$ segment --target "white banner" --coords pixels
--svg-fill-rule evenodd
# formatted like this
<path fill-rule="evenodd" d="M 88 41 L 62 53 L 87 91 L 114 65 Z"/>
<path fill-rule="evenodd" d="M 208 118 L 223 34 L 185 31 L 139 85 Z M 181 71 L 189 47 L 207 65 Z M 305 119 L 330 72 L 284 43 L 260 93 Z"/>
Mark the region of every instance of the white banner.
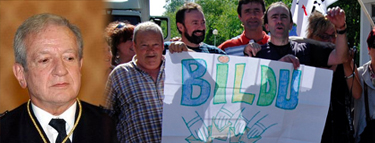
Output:
<path fill-rule="evenodd" d="M 164 93 L 165 95 L 163 111 L 162 136 L 162 142 L 168 143 L 173 142 L 216 142 L 224 143 L 244 142 L 249 143 L 253 142 L 262 143 L 313 143 L 320 142 L 328 110 L 330 97 L 332 71 L 324 69 L 301 65 L 297 71 L 293 69 L 292 64 L 288 63 L 255 58 L 188 52 L 166 54 L 166 59 Z"/>

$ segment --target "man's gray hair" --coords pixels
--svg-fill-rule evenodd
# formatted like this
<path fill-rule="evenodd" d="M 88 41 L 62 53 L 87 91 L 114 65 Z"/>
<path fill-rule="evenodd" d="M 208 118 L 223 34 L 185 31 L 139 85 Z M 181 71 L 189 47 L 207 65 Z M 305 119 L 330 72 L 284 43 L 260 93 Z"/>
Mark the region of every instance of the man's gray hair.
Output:
<path fill-rule="evenodd" d="M 79 59 L 82 59 L 83 53 L 83 40 L 81 34 L 81 33 L 78 27 L 72 24 L 65 18 L 57 15 L 45 13 L 42 14 L 34 15 L 23 22 L 21 26 L 18 28 L 14 38 L 14 45 L 13 45 L 15 57 L 15 62 L 20 64 L 25 68 L 23 69 L 27 70 L 26 49 L 25 39 L 28 35 L 33 34 L 37 34 L 44 31 L 47 26 L 51 25 L 64 26 L 68 27 L 74 34 L 76 38 L 77 45 L 79 49 Z"/>
<path fill-rule="evenodd" d="M 161 40 L 163 41 L 164 39 L 162 38 L 164 38 L 162 30 L 159 25 L 158 25 L 153 22 L 147 21 L 148 22 L 143 22 L 137 25 L 134 30 L 133 37 L 134 43 L 136 43 L 136 35 L 137 35 L 139 31 L 152 31 L 158 33 L 162 34 L 161 35 Z"/>

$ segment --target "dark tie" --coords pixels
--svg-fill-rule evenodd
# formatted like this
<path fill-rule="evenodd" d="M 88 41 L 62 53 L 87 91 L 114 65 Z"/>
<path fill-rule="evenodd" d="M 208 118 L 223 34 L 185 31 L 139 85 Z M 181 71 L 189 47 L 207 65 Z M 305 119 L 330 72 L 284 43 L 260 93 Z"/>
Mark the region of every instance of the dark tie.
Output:
<path fill-rule="evenodd" d="M 66 123 L 64 119 L 52 119 L 49 123 L 50 127 L 51 126 L 58 131 L 58 135 L 55 143 L 61 143 L 65 138 L 67 136 L 65 127 L 65 123 Z M 69 139 L 70 138 L 68 138 L 65 143 L 71 143 Z"/>

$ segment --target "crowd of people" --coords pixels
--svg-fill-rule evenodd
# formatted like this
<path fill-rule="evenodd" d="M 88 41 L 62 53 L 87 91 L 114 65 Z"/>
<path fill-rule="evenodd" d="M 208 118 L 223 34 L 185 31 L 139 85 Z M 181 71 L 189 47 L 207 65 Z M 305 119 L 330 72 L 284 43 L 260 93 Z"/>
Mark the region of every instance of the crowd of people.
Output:
<path fill-rule="evenodd" d="M 176 11 L 176 26 L 181 36 L 180 40 L 164 42 L 163 33 L 159 25 L 152 22 L 143 22 L 134 26 L 124 21 L 116 21 L 109 24 L 105 30 L 106 50 L 109 56 L 110 70 L 106 86 L 106 104 L 103 109 L 77 99 L 81 83 L 81 73 L 83 49 L 83 41 L 79 28 L 72 24 L 63 17 L 52 14 L 40 14 L 30 17 L 19 26 L 14 41 L 15 63 L 13 67 L 13 72 L 21 87 L 27 88 L 30 100 L 12 111 L 6 113 L 0 117 L 0 141 L 9 143 L 14 142 L 49 142 L 64 143 L 77 142 L 161 142 L 162 134 L 162 122 L 164 93 L 165 63 L 164 55 L 167 49 L 171 53 L 186 51 L 254 57 L 275 60 L 292 63 L 296 70 L 301 64 L 333 70 L 333 74 L 330 106 L 321 142 L 328 143 L 375 143 L 375 96 L 375 65 L 372 61 L 375 57 L 375 29 L 371 31 L 367 40 L 369 54 L 372 60 L 358 68 L 353 61 L 353 51 L 348 48 L 346 33 L 347 28 L 344 10 L 338 7 L 328 8 L 326 16 L 316 11 L 310 15 L 307 38 L 293 38 L 288 35 L 293 25 L 292 14 L 288 6 L 281 2 L 273 3 L 266 8 L 264 0 L 239 0 L 237 10 L 238 16 L 244 28 L 243 34 L 226 41 L 217 47 L 203 43 L 206 31 L 206 20 L 201 6 L 195 3 L 186 3 Z"/>

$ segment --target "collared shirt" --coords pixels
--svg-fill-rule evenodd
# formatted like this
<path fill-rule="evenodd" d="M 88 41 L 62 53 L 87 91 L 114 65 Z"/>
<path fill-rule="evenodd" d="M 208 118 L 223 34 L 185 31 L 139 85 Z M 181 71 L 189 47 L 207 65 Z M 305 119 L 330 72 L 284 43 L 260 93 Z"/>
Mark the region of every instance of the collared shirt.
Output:
<path fill-rule="evenodd" d="M 52 119 L 58 118 L 59 119 L 64 119 L 66 122 L 66 132 L 67 136 L 68 134 L 73 127 L 74 126 L 75 116 L 77 106 L 77 102 L 75 102 L 75 103 L 59 116 L 55 116 L 49 113 L 38 107 L 32 103 L 31 102 L 32 109 L 38 121 L 42 127 L 50 142 L 53 143 L 56 141 L 58 134 L 57 130 L 55 130 L 51 125 L 50 127 L 49 123 L 51 120 Z M 73 133 L 69 138 L 71 142 L 73 142 L 72 139 Z"/>
<path fill-rule="evenodd" d="M 118 65 L 111 73 L 107 82 L 106 90 L 107 94 L 107 100 L 106 107 L 110 115 L 115 118 L 117 123 L 116 127 L 117 131 L 117 135 L 120 142 L 128 142 L 132 143 L 139 142 L 150 142 L 154 143 L 161 142 L 163 101 L 164 97 L 163 91 L 164 81 L 164 66 L 165 62 L 163 58 L 157 78 L 156 83 L 149 74 L 139 68 L 139 67 L 136 63 L 136 56 L 134 56 L 132 61 L 124 64 Z"/>
<path fill-rule="evenodd" d="M 244 56 L 243 49 L 244 51 L 245 46 L 249 43 L 250 39 L 246 37 L 245 32 L 244 30 L 242 34 L 224 42 L 217 47 L 225 51 L 227 55 L 231 55 Z M 264 35 L 262 39 L 255 42 L 261 45 L 267 44 L 269 37 L 263 30 L 262 34 Z"/>

